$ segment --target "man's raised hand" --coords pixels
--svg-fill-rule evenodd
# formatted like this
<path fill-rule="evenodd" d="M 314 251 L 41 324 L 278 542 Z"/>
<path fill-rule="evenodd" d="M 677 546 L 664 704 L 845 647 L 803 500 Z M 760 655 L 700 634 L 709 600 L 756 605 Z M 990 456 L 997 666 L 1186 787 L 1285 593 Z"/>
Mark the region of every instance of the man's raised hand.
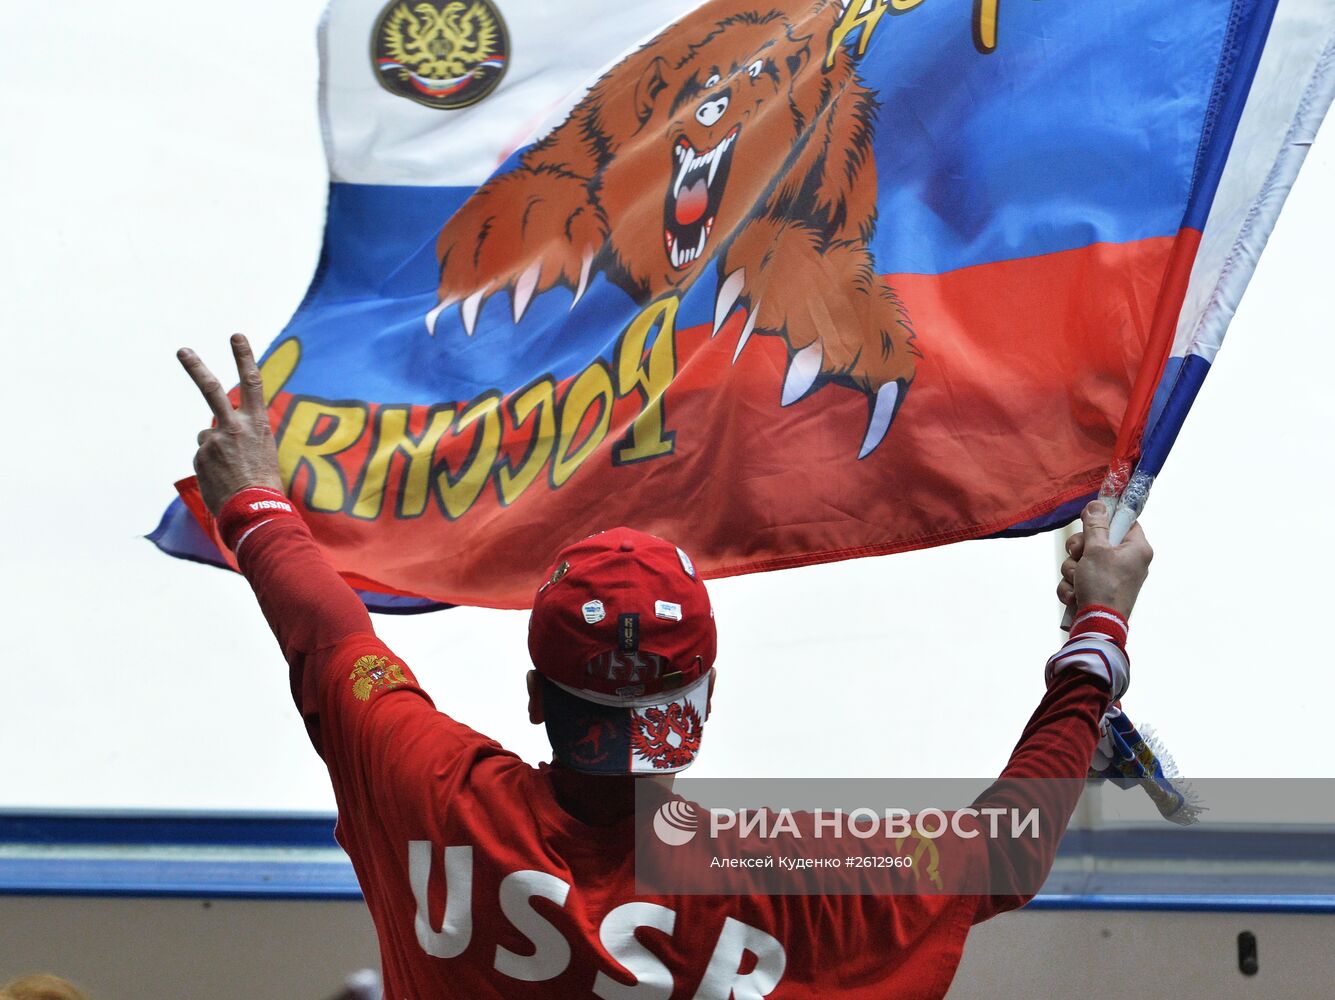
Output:
<path fill-rule="evenodd" d="M 240 407 L 234 408 L 222 385 L 193 350 L 184 347 L 176 355 L 215 415 L 215 426 L 200 431 L 194 465 L 203 501 L 214 516 L 233 494 L 246 487 L 263 486 L 282 490 L 276 447 L 269 423 L 263 392 L 262 378 L 245 335 L 236 334 L 230 339 L 240 381 Z"/>
<path fill-rule="evenodd" d="M 1107 506 L 1096 500 L 1087 505 L 1081 515 L 1083 531 L 1071 537 L 1067 543 L 1068 558 L 1063 562 L 1057 594 L 1062 603 L 1075 610 L 1091 605 L 1100 605 L 1118 612 L 1125 618 L 1129 616 L 1146 577 L 1153 552 L 1139 523 L 1133 525 L 1122 542 L 1115 546 L 1110 543 Z"/>

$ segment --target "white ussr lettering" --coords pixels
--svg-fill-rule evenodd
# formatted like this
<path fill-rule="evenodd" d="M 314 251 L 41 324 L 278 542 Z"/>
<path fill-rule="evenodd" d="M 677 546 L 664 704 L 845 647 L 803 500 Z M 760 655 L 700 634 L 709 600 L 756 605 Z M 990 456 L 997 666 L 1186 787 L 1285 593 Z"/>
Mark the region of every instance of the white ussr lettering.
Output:
<path fill-rule="evenodd" d="M 426 954 L 445 959 L 456 957 L 468 947 L 472 932 L 472 875 L 473 869 L 472 846 L 450 847 L 445 849 L 446 905 L 441 931 L 435 931 L 431 922 L 428 901 L 428 884 L 432 862 L 430 841 L 410 841 L 409 846 L 409 876 L 417 906 L 415 924 L 417 940 Z"/>
<path fill-rule="evenodd" d="M 670 1000 L 675 982 L 668 967 L 634 937 L 637 927 L 653 927 L 670 936 L 675 926 L 676 914 L 672 909 L 648 902 L 630 902 L 617 907 L 607 914 L 600 926 L 600 941 L 611 957 L 636 978 L 636 986 L 625 986 L 599 971 L 593 986 L 593 993 L 602 1000 Z"/>
<path fill-rule="evenodd" d="M 778 985 L 786 966 L 786 954 L 780 942 L 765 932 L 729 917 L 725 922 L 716 946 L 694 1000 L 761 1000 Z M 739 974 L 744 954 L 749 951 L 755 956 L 755 968 L 745 975 Z"/>
<path fill-rule="evenodd" d="M 520 955 L 497 944 L 492 968 L 513 980 L 544 983 L 560 976 L 571 964 L 571 943 L 560 929 L 540 914 L 530 901 L 541 896 L 564 908 L 572 886 L 552 874 L 524 869 L 505 876 L 498 889 L 500 911 L 534 946 L 532 955 Z M 671 908 L 637 900 L 622 904 L 609 911 L 599 925 L 599 939 L 606 951 L 636 982 L 629 986 L 600 971 L 592 982 L 592 993 L 602 1000 L 669 1000 L 677 986 L 672 970 L 634 935 L 638 927 L 649 927 L 671 936 L 675 930 L 677 913 Z M 429 841 L 409 842 L 409 876 L 416 904 L 415 929 L 418 942 L 425 953 L 439 959 L 459 958 L 470 946 L 473 929 L 473 847 L 455 846 L 444 848 L 445 911 L 439 932 L 430 918 L 428 891 L 434 852 Z M 778 986 L 786 967 L 786 954 L 781 942 L 763 931 L 730 917 L 726 918 L 693 1000 L 762 1000 Z M 748 952 L 754 959 L 754 967 L 746 974 L 740 973 Z M 690 970 L 678 970 L 690 980 Z"/>
<path fill-rule="evenodd" d="M 529 903 L 530 898 L 544 897 L 563 907 L 570 888 L 564 880 L 543 872 L 525 870 L 510 874 L 502 880 L 499 891 L 499 901 L 502 912 L 516 928 L 533 942 L 535 949 L 533 956 L 519 955 L 497 945 L 493 968 L 513 979 L 528 982 L 540 982 L 555 978 L 568 967 L 571 955 L 569 943 L 556 927 L 542 917 Z"/>

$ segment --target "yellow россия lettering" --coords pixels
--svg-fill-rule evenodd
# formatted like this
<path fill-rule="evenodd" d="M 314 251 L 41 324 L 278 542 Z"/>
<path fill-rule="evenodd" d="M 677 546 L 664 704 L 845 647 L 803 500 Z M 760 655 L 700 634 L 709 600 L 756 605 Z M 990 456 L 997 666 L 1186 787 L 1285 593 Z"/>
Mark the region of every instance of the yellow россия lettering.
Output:
<path fill-rule="evenodd" d="M 443 510 L 449 519 L 456 520 L 470 509 L 490 476 L 498 454 L 502 431 L 500 409 L 501 397 L 499 393 L 491 392 L 475 400 L 459 416 L 453 430 L 457 436 L 475 423 L 479 424 L 470 453 L 454 476 L 443 464 L 436 478 L 436 486 Z"/>
<path fill-rule="evenodd" d="M 260 367 L 263 384 L 264 404 L 269 406 L 291 377 L 299 362 L 301 355 L 301 347 L 298 338 L 290 338 L 277 345 Z"/>
<path fill-rule="evenodd" d="M 557 444 L 552 460 L 550 477 L 553 488 L 560 488 L 606 437 L 611 421 L 614 394 L 611 377 L 604 362 L 600 360 L 588 367 L 577 377 L 560 404 L 559 432 Z M 596 404 L 599 409 L 597 420 L 584 441 L 575 446 L 575 439 L 588 414 Z"/>
<path fill-rule="evenodd" d="M 650 304 L 633 319 L 615 346 L 612 366 L 600 358 L 580 372 L 558 400 L 556 378 L 547 374 L 508 398 L 491 389 L 464 406 L 442 404 L 423 409 L 406 404 L 384 404 L 372 416 L 369 404 L 334 402 L 295 396 L 276 435 L 280 464 L 286 489 L 304 474 L 304 506 L 315 512 L 346 512 L 365 521 L 387 516 L 414 518 L 424 515 L 433 497 L 448 520 L 457 520 L 471 509 L 490 483 L 503 507 L 513 503 L 547 472 L 551 489 L 560 489 L 605 441 L 611 429 L 614 405 L 618 399 L 637 399 L 640 407 L 611 453 L 613 466 L 665 457 L 675 450 L 676 431 L 668 430 L 665 397 L 677 374 L 676 322 L 681 299 L 673 295 Z M 273 399 L 290 377 L 300 357 L 300 346 L 294 339 L 279 346 L 265 363 L 266 393 Z M 338 457 L 360 445 L 357 469 Z M 457 455 L 466 442 L 467 455 L 452 468 L 448 456 Z M 501 448 L 507 438 L 514 444 L 507 455 Z"/>
<path fill-rule="evenodd" d="M 305 503 L 308 509 L 327 512 L 339 511 L 344 507 L 346 492 L 342 469 L 330 458 L 354 445 L 360 438 L 367 425 L 367 408 L 358 404 L 340 405 L 300 398 L 294 405 L 278 435 L 277 445 L 279 465 L 285 490 L 290 492 L 296 476 L 303 467 L 308 468 L 311 480 L 307 487 Z"/>
<path fill-rule="evenodd" d="M 411 408 L 402 406 L 385 406 L 378 411 L 375 423 L 375 443 L 359 484 L 351 513 L 360 518 L 374 519 L 381 514 L 391 462 L 396 453 L 401 454 L 403 467 L 399 479 L 397 516 L 414 517 L 423 514 L 428 501 L 430 481 L 436 448 L 454 420 L 455 410 L 453 406 L 433 409 L 421 438 L 416 438 L 407 430 Z"/>
<path fill-rule="evenodd" d="M 641 412 L 633 422 L 624 442 L 615 449 L 613 461 L 619 465 L 663 456 L 673 452 L 675 433 L 665 431 L 664 395 L 676 375 L 675 342 L 675 323 L 679 302 L 675 295 L 653 304 L 640 313 L 623 335 L 616 354 L 617 395 L 624 398 L 638 391 L 643 401 Z M 657 329 L 657 336 L 646 360 L 645 345 L 651 332 Z"/>
<path fill-rule="evenodd" d="M 530 386 L 511 399 L 509 409 L 516 428 L 522 427 L 536 413 L 535 424 L 525 455 L 517 467 L 512 467 L 503 456 L 497 463 L 496 476 L 502 503 L 509 506 L 532 485 L 548 462 L 556 439 L 555 382 L 548 376 Z"/>

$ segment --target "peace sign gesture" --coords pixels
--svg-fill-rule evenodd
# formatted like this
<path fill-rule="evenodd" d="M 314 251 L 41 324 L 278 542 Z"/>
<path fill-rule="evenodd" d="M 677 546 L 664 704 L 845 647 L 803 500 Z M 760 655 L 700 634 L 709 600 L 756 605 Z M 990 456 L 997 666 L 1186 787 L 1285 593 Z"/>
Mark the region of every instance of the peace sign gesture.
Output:
<path fill-rule="evenodd" d="M 197 439 L 199 447 L 193 460 L 203 501 L 214 516 L 233 494 L 246 487 L 263 486 L 283 490 L 275 444 L 269 423 L 263 392 L 262 378 L 245 335 L 236 334 L 230 339 L 240 381 L 240 408 L 234 408 L 222 385 L 193 350 L 184 347 L 176 355 L 215 415 L 215 426 L 201 431 Z"/>

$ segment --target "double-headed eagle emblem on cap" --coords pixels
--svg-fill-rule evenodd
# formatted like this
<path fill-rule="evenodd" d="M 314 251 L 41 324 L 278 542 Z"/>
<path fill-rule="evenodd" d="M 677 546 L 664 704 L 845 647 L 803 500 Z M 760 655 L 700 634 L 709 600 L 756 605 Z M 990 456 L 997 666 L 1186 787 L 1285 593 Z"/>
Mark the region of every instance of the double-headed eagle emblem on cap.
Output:
<path fill-rule="evenodd" d="M 407 679 L 399 665 L 389 661 L 387 657 L 368 654 L 356 660 L 349 678 L 352 682 L 353 696 L 360 701 L 368 701 L 373 693 L 380 690 L 388 690 L 407 683 Z"/>
<path fill-rule="evenodd" d="M 636 711 L 632 718 L 631 744 L 634 754 L 657 769 L 679 769 L 691 764 L 700 747 L 702 731 L 702 722 L 696 708 L 688 700 Z"/>
<path fill-rule="evenodd" d="M 378 17 L 371 38 L 372 63 L 377 80 L 390 92 L 435 109 L 459 109 L 479 102 L 494 90 L 505 73 L 511 52 L 507 30 L 496 6 L 488 0 L 391 0 Z"/>

